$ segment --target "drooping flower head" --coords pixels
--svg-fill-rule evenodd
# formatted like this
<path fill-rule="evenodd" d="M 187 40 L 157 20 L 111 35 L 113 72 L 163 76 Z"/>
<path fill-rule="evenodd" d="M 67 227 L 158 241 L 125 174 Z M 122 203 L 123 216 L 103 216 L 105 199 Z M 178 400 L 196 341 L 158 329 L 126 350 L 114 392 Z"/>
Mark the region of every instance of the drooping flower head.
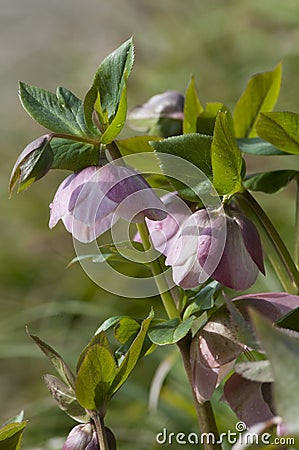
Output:
<path fill-rule="evenodd" d="M 225 211 L 221 208 L 217 210 L 200 209 L 192 214 L 175 202 L 175 196 L 167 197 L 167 208 L 170 214 L 166 219 L 156 222 L 147 221 L 151 237 L 154 247 L 166 256 L 166 265 L 172 266 L 174 282 L 187 290 L 196 287 L 210 276 L 225 286 L 237 290 L 244 290 L 253 285 L 260 271 L 264 274 L 263 256 L 261 243 L 259 235 L 253 223 L 246 217 L 240 213 L 233 210 Z M 161 239 L 156 231 L 160 229 L 164 231 L 164 239 L 169 242 L 164 243 L 164 251 L 162 248 Z"/>
<path fill-rule="evenodd" d="M 66 178 L 59 187 L 51 205 L 50 220 L 49 225 L 52 229 L 61 218 L 67 230 L 78 240 L 82 242 L 91 242 L 110 228 L 121 217 L 129 221 L 142 222 L 145 216 L 153 220 L 160 220 L 166 217 L 164 205 L 143 177 L 132 169 L 113 163 L 109 163 L 102 167 L 88 167 L 73 174 Z"/>

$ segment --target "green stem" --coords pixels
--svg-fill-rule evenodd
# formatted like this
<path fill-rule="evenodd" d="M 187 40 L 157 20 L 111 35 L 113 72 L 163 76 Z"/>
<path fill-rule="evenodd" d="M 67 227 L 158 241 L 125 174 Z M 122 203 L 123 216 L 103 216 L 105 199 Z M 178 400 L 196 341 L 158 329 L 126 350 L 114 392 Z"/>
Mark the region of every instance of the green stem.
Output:
<path fill-rule="evenodd" d="M 88 143 L 94 145 L 100 145 L 100 141 L 95 139 L 85 137 L 81 136 L 72 135 L 64 133 L 59 133 L 53 132 L 55 133 L 51 133 L 51 138 L 58 138 L 71 140 L 77 142 L 81 142 Z"/>
<path fill-rule="evenodd" d="M 212 407 L 210 402 L 200 403 L 198 401 L 193 386 L 193 380 L 192 371 L 190 363 L 190 350 L 191 336 L 189 335 L 177 343 L 179 348 L 183 361 L 187 377 L 190 384 L 197 416 L 199 428 L 201 433 L 207 433 L 207 436 L 213 436 L 212 440 L 208 439 L 204 444 L 205 450 L 221 450 L 221 446 L 219 443 L 219 435 Z M 162 301 L 169 319 L 180 318 L 180 315 L 168 286 L 167 282 L 164 277 L 158 276 L 163 274 L 163 270 L 159 258 L 151 262 L 151 269 L 158 287 Z M 148 251 L 152 247 L 149 239 L 149 233 L 145 223 L 139 223 L 137 226 L 143 245 L 145 251 Z"/>
<path fill-rule="evenodd" d="M 156 284 L 159 290 L 160 296 L 162 300 L 165 309 L 169 318 L 169 319 L 180 318 L 180 315 L 177 309 L 173 298 L 169 289 L 170 289 L 165 278 L 162 276 L 163 270 L 159 258 L 158 258 L 150 262 L 151 269 L 154 276 Z M 150 250 L 151 246 L 148 230 L 145 222 L 137 224 L 137 228 L 139 232 L 143 245 L 145 251 Z"/>
<path fill-rule="evenodd" d="M 109 446 L 105 427 L 103 417 L 102 417 L 95 411 L 93 411 L 89 413 L 94 423 L 95 428 L 97 435 L 99 447 L 102 450 L 109 450 Z"/>
<path fill-rule="evenodd" d="M 241 209 L 251 218 L 258 228 L 264 245 L 265 250 L 278 278 L 286 292 L 293 294 L 297 294 L 299 290 L 299 273 L 290 254 L 287 249 L 276 229 L 269 218 L 261 207 L 248 191 L 245 191 L 241 194 L 236 194 L 234 197 Z"/>
<path fill-rule="evenodd" d="M 297 267 L 298 271 L 299 269 L 299 175 L 297 175 L 296 180 L 297 186 L 296 205 L 295 225 L 295 236 L 294 253 L 295 263 Z"/>

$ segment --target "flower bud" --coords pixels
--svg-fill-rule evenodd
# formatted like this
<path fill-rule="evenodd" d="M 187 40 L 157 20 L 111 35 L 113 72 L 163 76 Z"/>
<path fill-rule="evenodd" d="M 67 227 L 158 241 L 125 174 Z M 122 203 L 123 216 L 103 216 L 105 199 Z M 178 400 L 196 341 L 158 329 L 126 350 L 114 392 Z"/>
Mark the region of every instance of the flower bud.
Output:
<path fill-rule="evenodd" d="M 62 450 L 100 450 L 97 438 L 96 433 L 91 423 L 81 424 L 74 427 L 70 432 L 64 444 L 63 445 Z"/>

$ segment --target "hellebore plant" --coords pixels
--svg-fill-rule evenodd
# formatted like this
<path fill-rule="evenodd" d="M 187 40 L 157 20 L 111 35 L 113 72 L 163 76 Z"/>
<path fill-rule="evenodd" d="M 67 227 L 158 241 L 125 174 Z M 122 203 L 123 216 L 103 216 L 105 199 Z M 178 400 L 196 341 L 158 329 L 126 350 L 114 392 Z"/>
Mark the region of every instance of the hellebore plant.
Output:
<path fill-rule="evenodd" d="M 105 418 L 111 399 L 125 382 L 140 360 L 160 346 L 175 345 L 180 352 L 194 401 L 200 433 L 214 436 L 204 443 L 205 449 L 221 449 L 221 441 L 211 400 L 216 389 L 222 392 L 221 400 L 226 402 L 246 426 L 299 437 L 299 400 L 293 396 L 299 390 L 298 295 L 299 284 L 298 261 L 299 210 L 298 197 L 294 241 L 295 255 L 293 259 L 272 223 L 250 192 L 275 193 L 293 180 L 299 183 L 299 172 L 293 168 L 256 174 L 246 173 L 246 155 L 267 156 L 281 155 L 284 160 L 299 153 L 299 115 L 291 112 L 272 112 L 279 94 L 281 79 L 281 64 L 270 71 L 253 75 L 232 114 L 223 103 L 200 103 L 193 76 L 184 95 L 175 91 L 166 91 L 127 112 L 127 81 L 133 65 L 133 41 L 129 39 L 100 63 L 91 87 L 82 101 L 66 88 L 59 87 L 54 93 L 20 82 L 20 101 L 30 116 L 50 131 L 28 145 L 16 161 L 10 180 L 10 191 L 17 184 L 21 192 L 55 168 L 72 172 L 60 185 L 50 206 L 50 229 L 60 220 L 77 241 L 87 244 L 95 242 L 99 255 L 78 255 L 75 262 L 88 257 L 100 269 L 117 255 L 124 265 L 129 260 L 152 272 L 152 278 L 168 317 L 156 317 L 153 309 L 145 319 L 117 315 L 104 321 L 78 358 L 75 374 L 57 352 L 35 335 L 30 336 L 50 360 L 60 377 L 45 375 L 46 385 L 59 407 L 80 424 L 72 429 L 63 446 L 63 450 L 111 450 L 117 448 L 114 434 L 105 425 Z M 267 269 L 271 266 L 281 285 L 281 292 L 253 293 L 258 275 L 268 276 Z M 128 225 L 126 237 L 119 243 L 113 234 L 116 222 Z M 146 135 L 118 137 L 125 124 Z M 111 229 L 112 245 L 102 245 L 95 240 Z M 108 339 L 111 327 L 119 344 L 117 349 Z M 244 291 L 250 288 L 250 292 L 235 296 L 235 291 Z M 198 173 L 183 168 L 188 164 Z M 119 245 L 126 251 L 118 255 Z"/>

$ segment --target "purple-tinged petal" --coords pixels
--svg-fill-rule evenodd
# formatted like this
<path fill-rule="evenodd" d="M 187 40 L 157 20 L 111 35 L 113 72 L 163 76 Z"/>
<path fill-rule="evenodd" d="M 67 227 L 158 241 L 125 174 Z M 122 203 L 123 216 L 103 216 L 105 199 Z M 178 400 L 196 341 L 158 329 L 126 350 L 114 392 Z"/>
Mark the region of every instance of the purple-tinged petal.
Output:
<path fill-rule="evenodd" d="M 263 254 L 260 236 L 254 224 L 246 217 L 242 215 L 237 215 L 234 217 L 237 222 L 241 230 L 243 238 L 244 243 L 247 250 L 253 260 L 263 274 L 265 274 L 265 271 L 263 259 Z"/>
<path fill-rule="evenodd" d="M 212 276 L 214 278 L 222 284 L 230 288 L 237 290 L 244 290 L 253 285 L 256 280 L 259 271 L 257 266 L 252 259 L 245 246 L 241 230 L 235 220 L 228 216 L 227 217 L 227 231 L 225 247 L 219 264 Z"/>
<path fill-rule="evenodd" d="M 210 399 L 216 387 L 218 378 L 219 368 L 211 368 L 202 363 L 202 356 L 199 345 L 197 340 L 193 339 L 190 349 L 190 362 L 192 373 L 192 385 L 198 401 L 202 403 Z"/>
<path fill-rule="evenodd" d="M 249 307 L 252 307 L 267 317 L 273 322 L 275 322 L 280 319 L 291 311 L 299 307 L 299 295 L 293 295 L 283 292 L 273 292 L 271 293 L 267 293 L 249 294 L 237 297 L 232 300 L 237 303 L 239 309 L 243 311 Z"/>
<path fill-rule="evenodd" d="M 64 444 L 63 445 L 62 450 L 99 450 L 99 447 L 95 433 L 91 424 L 87 423 L 88 424 L 81 424 L 74 427 L 70 432 Z"/>
<path fill-rule="evenodd" d="M 47 134 L 42 136 L 41 136 L 30 143 L 26 146 L 17 159 L 12 170 L 9 182 L 9 192 L 11 192 L 19 179 L 21 174 L 21 170 L 20 167 L 30 155 L 34 152 L 39 149 L 45 148 L 52 138 L 51 134 Z M 46 166 L 44 175 L 50 168 Z"/>
<path fill-rule="evenodd" d="M 95 171 L 99 168 L 95 167 L 89 167 L 79 171 L 67 177 L 60 185 L 54 197 L 53 201 L 50 206 L 50 216 L 49 227 L 52 228 L 56 225 L 59 220 L 70 213 L 69 204 L 71 200 L 73 194 L 76 189 L 78 189 L 77 191 L 76 200 L 85 182 L 95 173 Z M 74 199 L 71 201 L 74 202 Z"/>
<path fill-rule="evenodd" d="M 184 221 L 176 237 L 174 244 L 166 258 L 166 265 L 172 265 L 174 281 L 184 288 L 192 288 L 197 286 L 208 278 L 213 274 L 219 263 L 224 245 L 225 239 L 225 217 L 218 212 L 209 212 L 206 210 L 201 210 L 194 213 Z"/>
<path fill-rule="evenodd" d="M 240 420 L 244 421 L 247 426 L 251 426 L 258 423 L 267 421 L 274 416 L 268 404 L 265 400 L 262 389 L 263 383 L 251 381 L 244 378 L 237 374 L 233 374 L 227 381 L 224 386 L 224 393 L 223 398 L 230 406 Z"/>
<path fill-rule="evenodd" d="M 184 221 L 191 215 L 191 211 L 184 201 L 179 197 L 177 196 L 176 192 L 171 192 L 161 197 L 161 200 L 165 206 L 167 213 L 167 217 L 163 220 L 157 221 L 153 221 L 147 218 L 146 221 L 149 231 L 151 240 L 155 249 L 167 256 L 173 246 L 178 233 Z"/>

